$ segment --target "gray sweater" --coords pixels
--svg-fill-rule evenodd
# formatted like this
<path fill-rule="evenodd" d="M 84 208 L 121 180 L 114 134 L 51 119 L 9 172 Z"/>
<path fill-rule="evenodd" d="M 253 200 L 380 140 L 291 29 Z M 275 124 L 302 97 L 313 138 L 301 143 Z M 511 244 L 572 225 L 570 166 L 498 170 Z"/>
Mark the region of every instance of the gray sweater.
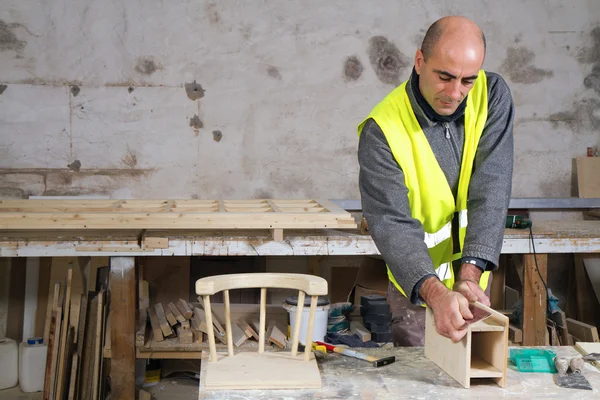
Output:
<path fill-rule="evenodd" d="M 358 158 L 360 167 L 359 180 L 363 213 L 367 221 L 373 240 L 396 280 L 415 304 L 423 302 L 418 295 L 418 289 L 424 278 L 436 274 L 424 240 L 424 232 L 421 222 L 412 218 L 403 173 L 395 159 L 383 133 L 375 121 L 370 118 L 363 127 L 359 142 Z M 468 205 L 468 224 L 462 257 L 474 257 L 488 261 L 488 270 L 496 270 L 502 245 L 506 214 L 511 194 L 513 162 L 513 126 L 514 108 L 511 94 L 508 86 L 500 75 L 486 71 L 488 90 L 488 118 L 478 146 L 469 188 Z M 413 110 L 456 198 L 464 140 L 464 115 L 450 123 L 437 123 L 430 120 L 419 106 L 412 92 L 410 78 L 406 88 Z M 446 139 L 445 124 L 449 129 L 450 137 Z"/>

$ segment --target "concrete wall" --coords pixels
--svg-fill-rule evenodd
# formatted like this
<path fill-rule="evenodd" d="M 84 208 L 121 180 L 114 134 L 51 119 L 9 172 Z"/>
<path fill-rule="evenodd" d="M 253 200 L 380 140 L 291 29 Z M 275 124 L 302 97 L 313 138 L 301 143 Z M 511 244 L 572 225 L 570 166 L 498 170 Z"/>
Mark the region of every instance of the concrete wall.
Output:
<path fill-rule="evenodd" d="M 37 1 L 2 0 L 0 12 L 0 198 L 46 195 L 101 194 L 119 198 L 219 198 L 298 197 L 358 198 L 355 126 L 372 107 L 410 73 L 415 51 L 428 25 L 440 16 L 459 13 L 478 20 L 488 37 L 488 54 L 484 68 L 503 73 L 511 87 L 517 107 L 514 196 L 571 196 L 572 157 L 585 154 L 586 146 L 598 145 L 600 114 L 600 2 L 596 1 L 400 1 L 266 1 L 236 0 L 209 1 L 73 0 Z"/>

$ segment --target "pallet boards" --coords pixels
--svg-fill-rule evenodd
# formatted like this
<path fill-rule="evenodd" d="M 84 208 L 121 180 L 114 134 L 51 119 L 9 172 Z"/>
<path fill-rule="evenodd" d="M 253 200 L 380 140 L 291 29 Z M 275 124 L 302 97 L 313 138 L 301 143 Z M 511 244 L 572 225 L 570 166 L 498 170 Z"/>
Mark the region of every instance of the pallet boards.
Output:
<path fill-rule="evenodd" d="M 283 229 L 356 229 L 357 225 L 350 213 L 326 200 L 319 201 L 310 199 L 288 200 L 265 199 L 260 200 L 80 200 L 37 199 L 33 200 L 0 200 L 0 230 L 80 230 L 159 229 L 203 229 L 220 230 L 239 229 L 270 229 L 275 240 L 283 240 Z"/>

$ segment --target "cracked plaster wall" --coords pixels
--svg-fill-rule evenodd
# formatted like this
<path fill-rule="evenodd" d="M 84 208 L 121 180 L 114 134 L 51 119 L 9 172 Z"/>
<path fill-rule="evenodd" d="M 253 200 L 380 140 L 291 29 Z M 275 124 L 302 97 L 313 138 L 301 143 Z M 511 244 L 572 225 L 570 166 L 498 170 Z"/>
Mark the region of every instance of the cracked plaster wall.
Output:
<path fill-rule="evenodd" d="M 99 194 L 120 198 L 256 198 L 275 197 L 358 198 L 357 136 L 355 127 L 374 105 L 410 73 L 414 53 L 428 25 L 440 16 L 459 13 L 477 20 L 487 35 L 488 53 L 484 68 L 502 73 L 511 88 L 516 105 L 514 197 L 563 197 L 571 195 L 572 158 L 585 154 L 586 147 L 600 144 L 600 2 L 596 1 L 390 1 L 373 2 L 265 1 L 236 0 L 167 2 L 68 0 L 22 2 L 17 0 L 3 0 L 0 15 L 0 199 L 32 195 Z"/>

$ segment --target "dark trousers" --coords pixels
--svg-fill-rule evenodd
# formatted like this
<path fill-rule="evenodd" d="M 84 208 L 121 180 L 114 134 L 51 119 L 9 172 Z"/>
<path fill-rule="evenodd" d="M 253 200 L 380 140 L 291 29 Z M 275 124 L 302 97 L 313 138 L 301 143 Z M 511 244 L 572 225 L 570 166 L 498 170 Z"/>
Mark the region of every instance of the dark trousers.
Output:
<path fill-rule="evenodd" d="M 392 314 L 392 334 L 395 347 L 408 346 L 424 346 L 425 334 L 425 307 L 412 304 L 409 298 L 406 297 L 389 281 L 388 290 L 388 300 Z M 491 272 L 485 292 L 489 298 L 490 295 L 492 280 Z"/>

